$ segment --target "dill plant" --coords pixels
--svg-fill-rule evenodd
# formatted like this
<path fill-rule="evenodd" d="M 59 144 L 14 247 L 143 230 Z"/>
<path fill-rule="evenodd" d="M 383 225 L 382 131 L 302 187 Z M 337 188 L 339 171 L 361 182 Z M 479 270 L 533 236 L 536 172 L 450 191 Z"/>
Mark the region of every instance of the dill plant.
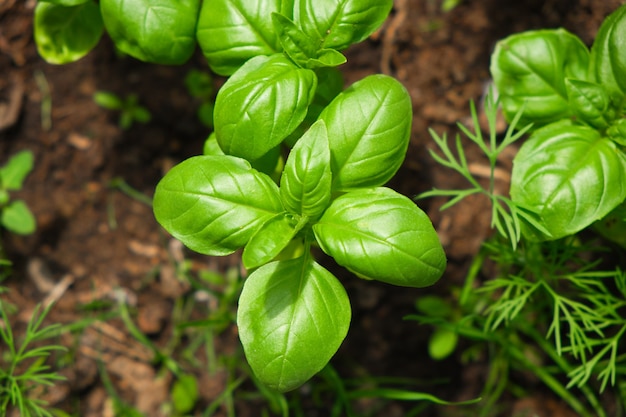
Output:
<path fill-rule="evenodd" d="M 37 416 L 45 417 L 54 415 L 47 409 L 47 403 L 31 394 L 36 388 L 53 386 L 55 382 L 64 378 L 46 364 L 46 360 L 53 352 L 66 349 L 62 346 L 52 343 L 47 343 L 49 339 L 58 333 L 60 325 L 56 324 L 45 326 L 43 324 L 45 318 L 49 311 L 50 307 L 42 309 L 39 305 L 34 311 L 28 323 L 22 341 L 16 338 L 10 324 L 7 312 L 8 304 L 0 299 L 0 346 L 3 353 L 0 357 L 0 416 L 10 415 L 8 411 L 15 410 L 23 417 Z"/>

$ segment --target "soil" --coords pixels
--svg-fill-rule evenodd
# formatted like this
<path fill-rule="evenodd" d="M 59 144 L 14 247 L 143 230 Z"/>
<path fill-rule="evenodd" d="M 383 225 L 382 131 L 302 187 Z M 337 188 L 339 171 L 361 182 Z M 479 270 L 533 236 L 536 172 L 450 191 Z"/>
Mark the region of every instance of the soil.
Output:
<path fill-rule="evenodd" d="M 79 331 L 66 333 L 58 340 L 70 350 L 53 364 L 67 379 L 38 394 L 53 406 L 82 417 L 113 415 L 110 389 L 103 383 L 103 375 L 108 375 L 116 392 L 125 401 L 149 416 L 169 415 L 161 406 L 170 397 L 172 378 L 153 362 L 153 352 L 131 335 L 118 317 L 85 322 L 113 310 L 118 301 L 127 304 L 138 327 L 158 349 L 166 349 L 177 333 L 174 316 L 181 311 L 180 299 L 195 307 L 190 317 L 198 320 L 220 300 L 194 285 L 207 270 L 226 275 L 238 270 L 238 257 L 206 258 L 187 252 L 155 223 L 150 206 L 119 188 L 120 182 L 149 197 L 158 181 L 173 164 L 202 151 L 203 142 L 210 132 L 195 116 L 199 103 L 188 95 L 182 80 L 190 69 L 208 69 L 199 52 L 184 66 L 170 67 L 147 64 L 117 54 L 106 36 L 88 56 L 64 67 L 47 64 L 38 56 L 32 34 L 33 0 L 4 0 L 0 2 L 0 163 L 23 148 L 33 151 L 36 164 L 22 191 L 14 195 L 25 200 L 37 219 L 37 232 L 27 237 L 4 234 L 2 244 L 14 264 L 12 277 L 3 283 L 10 289 L 3 297 L 13 305 L 12 323 L 18 336 L 38 303 L 56 302 L 45 323 L 84 323 Z M 509 34 L 529 29 L 565 27 L 590 45 L 603 18 L 624 2 L 616 0 L 523 0 L 512 2 L 493 0 L 464 1 L 450 12 L 443 12 L 439 0 L 396 0 L 394 10 L 382 29 L 365 42 L 347 50 L 346 85 L 372 73 L 383 72 L 395 76 L 407 87 L 414 105 L 413 133 L 406 161 L 390 186 L 411 197 L 432 188 L 464 188 L 463 180 L 435 164 L 427 152 L 434 147 L 427 128 L 454 136 L 456 121 L 468 121 L 470 99 L 480 103 L 490 84 L 489 57 L 497 40 Z M 411 378 L 422 382 L 421 388 L 450 400 L 477 398 L 484 382 L 485 364 L 462 367 L 456 357 L 439 363 L 430 360 L 425 347 L 431 329 L 402 319 L 414 311 L 415 300 L 425 293 L 444 293 L 461 282 L 474 255 L 490 233 L 487 202 L 475 197 L 440 213 L 441 199 L 419 201 L 434 222 L 450 261 L 444 277 L 431 289 L 409 290 L 361 280 L 336 268 L 351 297 L 354 311 L 349 335 L 332 363 L 342 378 L 385 377 Z M 98 107 L 91 96 L 100 89 L 123 96 L 133 93 L 152 114 L 152 121 L 123 130 L 118 125 L 119 114 Z M 571 412 L 544 388 L 531 386 L 522 400 L 506 399 L 501 415 L 572 416 Z M 233 382 L 222 362 L 213 373 L 206 352 L 196 351 L 196 359 L 202 366 L 191 367 L 192 360 L 181 361 L 201 381 L 198 414 Z M 213 341 L 218 357 L 242 357 L 235 326 L 231 324 L 220 329 Z M 259 416 L 259 400 L 236 395 L 236 416 Z M 391 401 L 375 405 L 379 411 L 365 415 L 403 416 L 407 408 L 403 403 Z M 307 396 L 306 387 L 299 392 L 307 416 L 329 416 L 329 411 Z M 467 416 L 462 407 L 430 407 L 424 416 Z M 470 149 L 470 161 L 479 167 L 485 163 Z M 375 404 L 363 400 L 357 407 L 372 410 Z M 227 406 L 220 406 L 214 415 L 227 416 Z M 177 351 L 192 339 L 182 338 Z M 500 185 L 507 190 L 507 179 L 504 175 Z M 241 388 L 252 390 L 249 380 Z"/>

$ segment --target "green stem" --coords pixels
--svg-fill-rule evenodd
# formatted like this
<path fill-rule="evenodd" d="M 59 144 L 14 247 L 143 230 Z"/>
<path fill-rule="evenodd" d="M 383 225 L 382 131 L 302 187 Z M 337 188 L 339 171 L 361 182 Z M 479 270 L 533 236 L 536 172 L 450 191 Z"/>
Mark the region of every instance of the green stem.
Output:
<path fill-rule="evenodd" d="M 575 397 L 569 391 L 566 387 L 543 369 L 531 363 L 522 353 L 517 350 L 514 355 L 529 368 L 549 387 L 558 395 L 566 401 L 571 408 L 583 417 L 593 417 L 594 415 L 586 409 L 584 405 Z M 562 370 L 564 374 L 568 374 L 573 368 L 564 358 L 557 353 L 551 344 L 546 341 L 544 337 L 540 334 L 532 326 L 520 323 L 520 330 L 532 338 L 535 342 L 557 365 Z M 586 384 L 580 388 L 589 403 L 594 409 L 598 417 L 607 417 L 599 403 L 598 399 Z"/>

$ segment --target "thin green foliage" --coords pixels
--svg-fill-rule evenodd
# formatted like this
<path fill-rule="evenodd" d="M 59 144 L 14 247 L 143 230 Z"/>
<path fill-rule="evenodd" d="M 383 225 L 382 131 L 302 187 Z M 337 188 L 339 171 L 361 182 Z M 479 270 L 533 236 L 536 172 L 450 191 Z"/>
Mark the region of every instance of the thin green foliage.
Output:
<path fill-rule="evenodd" d="M 542 231 L 542 226 L 537 222 L 532 212 L 512 202 L 508 197 L 495 193 L 495 174 L 498 158 L 502 151 L 520 138 L 530 129 L 532 125 L 528 125 L 518 129 L 517 125 L 521 116 L 521 112 L 512 120 L 502 140 L 498 141 L 496 127 L 497 109 L 499 104 L 490 92 L 485 99 L 485 114 L 487 118 L 489 131 L 489 139 L 484 138 L 479 123 L 478 114 L 474 102 L 470 103 L 471 118 L 474 128 L 473 132 L 461 123 L 456 124 L 464 135 L 480 148 L 489 161 L 490 170 L 489 185 L 485 188 L 474 176 L 470 171 L 460 134 L 455 136 L 454 151 L 450 148 L 446 134 L 439 136 L 433 129 L 428 130 L 444 156 L 440 156 L 433 150 L 429 150 L 433 159 L 441 165 L 454 170 L 460 174 L 473 186 L 467 189 L 451 190 L 436 189 L 420 194 L 417 198 L 436 197 L 450 197 L 449 201 L 442 206 L 440 210 L 445 210 L 471 195 L 476 194 L 483 194 L 489 198 L 492 206 L 491 219 L 491 224 L 498 232 L 509 240 L 514 249 L 521 238 L 521 221 L 525 221 Z"/>
<path fill-rule="evenodd" d="M 0 415 L 8 415 L 9 411 L 17 410 L 22 417 L 39 416 L 53 417 L 51 413 L 47 410 L 45 401 L 32 397 L 31 392 L 39 387 L 53 386 L 55 382 L 64 378 L 46 364 L 46 360 L 53 352 L 66 349 L 47 340 L 57 334 L 60 326 L 56 324 L 44 326 L 43 322 L 51 307 L 43 309 L 39 306 L 35 308 L 24 332 L 23 340 L 17 340 L 11 327 L 6 310 L 6 303 L 0 300 L 0 345 L 4 353 L 0 358 Z"/>
<path fill-rule="evenodd" d="M 501 152 L 528 131 L 530 125 L 516 131 L 523 109 L 516 114 L 502 140 L 498 142 L 494 131 L 498 104 L 489 94 L 484 106 L 489 128 L 488 139 L 479 131 L 476 107 L 471 103 L 471 113 L 474 130 L 459 124 L 459 128 L 487 157 L 491 169 L 489 183 L 485 188 L 471 173 L 462 142 L 458 134 L 453 150 L 446 139 L 430 131 L 442 154 L 430 151 L 438 163 L 459 173 L 470 183 L 470 188 L 463 190 L 432 190 L 418 197 L 451 197 L 442 209 L 448 208 L 473 194 L 484 194 L 492 203 L 492 225 L 499 234 L 485 243 L 471 266 L 462 288 L 453 290 L 449 298 L 432 301 L 430 305 L 445 304 L 449 306 L 434 312 L 416 303 L 420 313 L 406 317 L 436 327 L 435 335 L 445 330 L 473 342 L 460 356 L 462 361 L 471 361 L 488 354 L 490 369 L 482 395 L 485 399 L 477 414 L 481 416 L 492 415 L 502 394 L 507 391 L 525 395 L 522 387 L 515 386 L 510 379 L 511 372 L 531 372 L 581 416 L 607 416 L 599 397 L 608 387 L 623 387 L 626 373 L 626 356 L 621 349 L 626 331 L 626 318 L 623 313 L 626 302 L 626 274 L 620 269 L 604 269 L 601 261 L 611 251 L 594 240 L 574 235 L 551 241 L 539 242 L 524 238 L 520 230 L 523 224 L 541 230 L 535 214 L 506 197 L 496 194 L 494 184 L 497 159 Z M 495 263 L 496 276 L 481 282 L 481 273 L 488 262 Z M 446 355 L 451 354 L 457 346 L 456 338 L 450 338 L 451 346 L 444 346 Z"/>

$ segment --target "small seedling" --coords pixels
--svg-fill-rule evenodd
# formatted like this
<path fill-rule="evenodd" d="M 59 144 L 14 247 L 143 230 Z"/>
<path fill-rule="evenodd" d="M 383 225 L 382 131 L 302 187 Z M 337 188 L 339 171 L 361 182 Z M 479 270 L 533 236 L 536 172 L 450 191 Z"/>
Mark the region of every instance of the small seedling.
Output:
<path fill-rule="evenodd" d="M 122 129 L 126 130 L 130 128 L 134 122 L 147 123 L 151 120 L 151 114 L 148 109 L 142 106 L 138 103 L 138 97 L 134 94 L 128 94 L 124 100 L 111 92 L 101 91 L 97 91 L 93 97 L 95 102 L 100 106 L 106 109 L 120 112 L 119 125 Z"/>
<path fill-rule="evenodd" d="M 55 382 L 64 379 L 58 373 L 51 371 L 49 366 L 45 364 L 46 359 L 55 351 L 64 350 L 62 346 L 50 343 L 43 345 L 39 342 L 45 341 L 56 334 L 60 325 L 56 324 L 42 327 L 45 318 L 49 311 L 50 307 L 43 310 L 39 307 L 35 309 L 26 329 L 24 339 L 20 342 L 15 339 L 9 320 L 6 308 L 7 304 L 0 300 L 0 350 L 2 354 L 0 358 L 0 416 L 11 415 L 11 411 L 15 410 L 22 416 L 37 416 L 52 417 L 51 412 L 47 409 L 45 401 L 31 397 L 31 391 L 38 387 L 53 386 Z"/>
<path fill-rule="evenodd" d="M 22 189 L 24 179 L 31 171 L 33 167 L 33 154 L 29 151 L 21 151 L 10 158 L 8 162 L 0 168 L 0 225 L 5 229 L 13 233 L 25 235 L 33 233 L 36 227 L 36 221 L 31 211 L 23 200 L 11 200 L 10 195 L 10 191 L 17 191 Z"/>

